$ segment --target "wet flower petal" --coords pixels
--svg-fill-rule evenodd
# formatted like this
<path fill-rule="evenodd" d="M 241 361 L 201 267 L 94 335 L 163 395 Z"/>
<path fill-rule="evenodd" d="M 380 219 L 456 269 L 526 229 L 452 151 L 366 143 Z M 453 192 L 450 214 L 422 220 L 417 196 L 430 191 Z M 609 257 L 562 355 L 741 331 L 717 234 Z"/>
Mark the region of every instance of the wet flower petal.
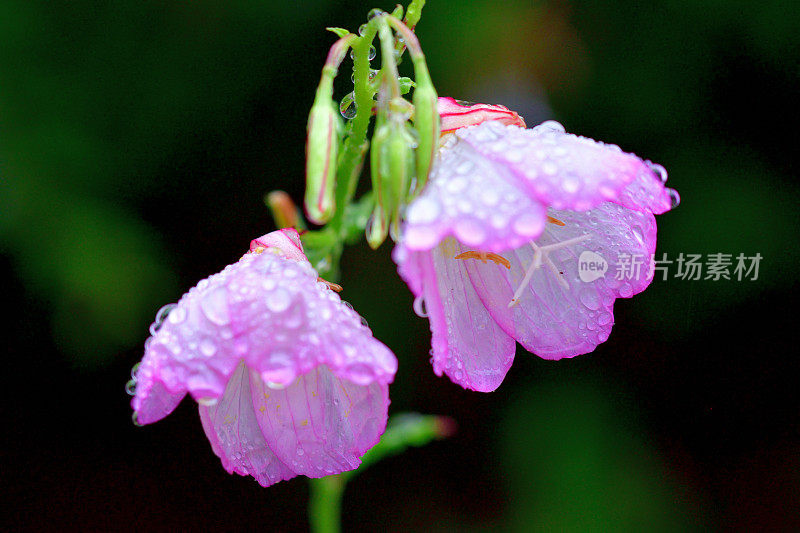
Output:
<path fill-rule="evenodd" d="M 444 361 L 468 362 L 461 377 L 444 368 L 453 381 L 477 390 L 492 390 L 500 384 L 513 359 L 514 339 L 541 358 L 556 359 L 587 353 L 608 338 L 613 324 L 613 301 L 619 297 L 629 297 L 645 289 L 651 280 L 656 233 L 655 215 L 674 207 L 673 193 L 664 187 L 666 170 L 615 147 L 566 133 L 560 124 L 550 121 L 530 130 L 500 122 L 478 120 L 471 126 L 466 114 L 454 136 L 444 138 L 427 187 L 408 208 L 403 237 L 392 254 L 400 274 L 417 298 L 424 298 L 431 324 L 434 370 L 440 375 Z M 606 269 L 587 277 L 580 271 L 580 261 L 596 263 Z M 618 278 L 624 257 L 636 258 Z M 486 335 L 477 339 L 476 330 Z"/>
<path fill-rule="evenodd" d="M 139 423 L 150 423 L 167 415 L 188 391 L 201 405 L 200 412 L 207 435 L 227 470 L 252 475 L 263 485 L 298 474 L 319 475 L 356 467 L 360 456 L 375 442 L 385 427 L 388 405 L 388 388 L 398 364 L 387 347 L 375 340 L 358 315 L 321 281 L 306 259 L 295 230 L 281 230 L 252 241 L 251 252 L 216 275 L 202 281 L 178 302 L 146 345 L 145 357 L 135 373 L 136 388 L 132 404 Z M 269 418 L 254 407 L 267 409 L 263 396 L 267 390 L 280 389 L 290 409 L 298 412 L 301 399 L 310 411 L 322 409 L 326 401 L 336 401 L 326 384 L 318 398 L 305 388 L 316 382 L 335 383 L 356 403 L 337 409 L 323 409 L 324 418 L 315 416 L 307 419 L 318 438 L 304 462 L 287 456 L 286 441 L 309 441 L 298 428 L 265 424 Z M 324 458 L 337 457 L 332 463 Z"/>

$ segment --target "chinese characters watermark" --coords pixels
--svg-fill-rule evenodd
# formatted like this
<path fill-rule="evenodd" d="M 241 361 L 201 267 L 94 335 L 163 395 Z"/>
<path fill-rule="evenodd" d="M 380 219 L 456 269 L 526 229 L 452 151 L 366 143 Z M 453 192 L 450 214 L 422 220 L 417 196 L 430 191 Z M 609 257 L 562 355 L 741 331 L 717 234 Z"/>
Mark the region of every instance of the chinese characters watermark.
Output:
<path fill-rule="evenodd" d="M 718 280 L 757 281 L 759 274 L 759 269 L 762 257 L 760 253 L 750 256 L 740 253 L 735 256 L 729 253 L 687 254 L 680 252 L 675 260 L 670 260 L 664 252 L 659 260 L 654 255 L 638 254 L 619 254 L 613 270 L 615 280 L 625 280 L 640 279 L 643 275 L 657 277 L 660 273 L 660 277 L 664 282 L 668 279 L 720 281 Z M 583 251 L 578 259 L 578 273 L 582 282 L 590 282 L 605 276 L 610 264 L 599 254 L 589 251 Z"/>

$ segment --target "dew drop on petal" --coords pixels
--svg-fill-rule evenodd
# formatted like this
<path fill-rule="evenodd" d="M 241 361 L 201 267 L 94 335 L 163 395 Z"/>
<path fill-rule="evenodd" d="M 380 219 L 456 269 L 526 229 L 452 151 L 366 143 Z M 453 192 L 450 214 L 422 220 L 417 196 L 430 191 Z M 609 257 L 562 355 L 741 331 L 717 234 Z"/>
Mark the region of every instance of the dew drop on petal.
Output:
<path fill-rule="evenodd" d="M 681 201 L 679 193 L 675 189 L 667 188 L 668 193 L 670 198 L 670 208 L 673 209 L 679 206 Z"/>
<path fill-rule="evenodd" d="M 579 296 L 581 303 L 589 309 L 596 310 L 600 308 L 600 303 L 598 295 L 596 291 L 589 289 L 585 289 L 581 291 Z"/>
<path fill-rule="evenodd" d="M 668 174 L 666 170 L 662 165 L 654 163 L 650 161 L 645 161 L 645 163 L 654 174 L 658 177 L 662 184 L 667 182 Z"/>
<path fill-rule="evenodd" d="M 208 338 L 201 340 L 199 347 L 200 352 L 204 355 L 209 357 L 214 355 L 217 351 L 217 347 L 214 341 Z"/>
<path fill-rule="evenodd" d="M 267 296 L 266 302 L 267 308 L 276 313 L 284 311 L 289 307 L 291 299 L 290 296 L 286 290 L 279 288 Z"/>
<path fill-rule="evenodd" d="M 135 396 L 137 383 L 136 379 L 131 379 L 126 383 L 125 388 L 126 393 L 131 396 Z"/>
<path fill-rule="evenodd" d="M 363 36 L 366 30 L 367 26 L 366 22 L 365 24 L 361 24 L 358 29 L 358 33 Z"/>
<path fill-rule="evenodd" d="M 131 378 L 133 379 L 137 379 L 137 373 L 139 368 L 142 362 L 138 362 L 132 367 L 131 372 Z"/>
<path fill-rule="evenodd" d="M 186 318 L 187 313 L 183 307 L 175 307 L 168 315 L 167 319 L 170 323 L 174 324 L 178 324 L 184 321 Z"/>
<path fill-rule="evenodd" d="M 436 201 L 426 197 L 422 197 L 412 203 L 408 210 L 408 220 L 413 223 L 420 223 L 424 224 L 432 222 L 437 218 L 440 212 L 440 206 Z"/>
<path fill-rule="evenodd" d="M 209 321 L 216 325 L 222 326 L 228 324 L 230 320 L 228 308 L 226 290 L 222 287 L 218 287 L 204 295 L 200 301 L 200 307 L 203 313 Z"/>
<path fill-rule="evenodd" d="M 549 120 L 540 124 L 540 128 L 551 130 L 563 133 L 565 132 L 564 126 L 560 123 L 554 120 Z"/>
<path fill-rule="evenodd" d="M 144 425 L 138 422 L 138 413 L 134 411 L 132 415 L 132 421 L 134 425 L 138 427 L 142 427 Z"/>
<path fill-rule="evenodd" d="M 368 20 L 371 20 L 376 17 L 385 14 L 385 11 L 381 9 L 377 8 L 374 8 L 369 11 L 367 16 Z"/>
<path fill-rule="evenodd" d="M 413 309 L 416 315 L 420 317 L 424 318 L 428 317 L 428 313 L 425 302 L 424 297 L 419 296 L 414 299 L 413 305 Z"/>

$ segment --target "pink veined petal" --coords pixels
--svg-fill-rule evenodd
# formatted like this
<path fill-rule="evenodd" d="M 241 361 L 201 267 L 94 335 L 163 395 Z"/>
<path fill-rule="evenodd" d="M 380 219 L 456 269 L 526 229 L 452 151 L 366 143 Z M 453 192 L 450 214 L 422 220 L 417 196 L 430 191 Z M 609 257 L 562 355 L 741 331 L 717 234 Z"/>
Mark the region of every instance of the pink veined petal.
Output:
<path fill-rule="evenodd" d="M 631 209 L 662 212 L 670 208 L 669 195 L 653 168 L 633 154 L 623 152 L 619 147 L 598 142 L 587 138 L 565 133 L 560 124 L 551 121 L 529 130 L 496 122 L 486 122 L 476 127 L 460 129 L 456 133 L 460 144 L 467 144 L 477 153 L 508 171 L 513 182 L 531 197 L 554 209 L 584 211 L 607 201 L 617 202 Z"/>
<path fill-rule="evenodd" d="M 244 359 L 251 368 L 259 371 L 266 380 L 287 386 L 297 376 L 322 364 L 358 383 L 367 384 L 373 381 L 391 382 L 396 371 L 396 359 L 387 347 L 372 337 L 371 332 L 352 309 L 344 305 L 339 296 L 317 281 L 317 274 L 306 261 L 300 262 L 265 252 L 261 254 L 247 254 L 235 264 L 201 282 L 181 299 L 148 345 L 144 359 L 156 361 L 154 379 L 161 381 L 170 392 L 189 391 L 197 400 L 220 397 L 240 360 Z"/>
<path fill-rule="evenodd" d="M 485 121 L 494 120 L 506 124 L 525 127 L 525 122 L 517 113 L 501 105 L 462 103 L 450 97 L 439 97 L 438 102 L 438 110 L 441 120 L 441 130 L 442 134 L 448 133 L 460 128 L 476 125 Z"/>
<path fill-rule="evenodd" d="M 297 472 L 289 468 L 272 452 L 263 435 L 255 415 L 251 394 L 250 373 L 245 364 L 240 363 L 230 380 L 222 397 L 213 405 L 199 405 L 199 411 L 202 425 L 215 453 L 220 459 L 227 472 L 253 476 L 263 486 L 268 486 L 282 480 L 286 480 L 296 476 Z"/>
<path fill-rule="evenodd" d="M 256 372 L 250 372 L 251 393 L 255 416 L 267 443 L 281 461 L 290 467 L 293 472 L 311 477 L 320 477 L 354 469 L 360 465 L 360 457 L 370 448 L 376 444 L 386 425 L 388 403 L 388 384 L 375 382 L 367 385 L 358 385 L 335 375 L 325 366 L 320 366 L 301 376 L 286 388 L 276 389 L 267 387 Z"/>
<path fill-rule="evenodd" d="M 509 170 L 478 153 L 468 143 L 456 142 L 450 146 L 441 149 L 432 169 L 429 182 L 421 195 L 410 204 L 406 214 L 403 243 L 408 250 L 430 250 L 447 237 L 452 236 L 468 246 L 494 252 L 517 247 L 537 237 L 543 229 L 546 221 L 546 211 L 545 206 L 518 189 Z"/>
<path fill-rule="evenodd" d="M 453 259 L 456 246 L 452 239 L 448 239 L 431 252 L 411 252 L 407 260 L 417 262 L 416 271 L 422 274 L 422 294 L 429 317 L 432 334 L 432 351 L 434 371 L 438 375 L 447 374 L 452 381 L 472 390 L 487 392 L 495 390 L 502 382 L 513 361 L 515 350 L 515 341 L 501 330 L 486 310 L 470 283 L 463 261 Z M 401 274 L 410 272 L 401 264 L 400 269 Z"/>
<path fill-rule="evenodd" d="M 609 337 L 613 323 L 613 304 L 616 297 L 629 297 L 643 290 L 652 280 L 652 256 L 655 246 L 655 220 L 651 213 L 628 210 L 616 204 L 606 203 L 588 212 L 552 211 L 553 216 L 564 222 L 565 226 L 549 225 L 535 244 L 541 247 L 590 234 L 588 239 L 549 253 L 552 266 L 545 262 L 534 272 L 529 284 L 516 305 L 508 305 L 534 259 L 534 248 L 529 245 L 502 254 L 511 264 L 511 270 L 490 263 L 485 265 L 477 261 L 468 261 L 467 269 L 477 292 L 491 314 L 504 330 L 530 351 L 546 359 L 557 359 L 588 353 Z M 583 252 L 592 252 L 591 261 L 599 258 L 609 265 L 604 275 L 594 279 L 582 279 L 579 272 L 579 261 Z M 622 256 L 638 257 L 641 262 L 640 268 L 619 280 L 615 278 Z M 560 283 L 556 277 L 561 275 L 567 286 Z"/>

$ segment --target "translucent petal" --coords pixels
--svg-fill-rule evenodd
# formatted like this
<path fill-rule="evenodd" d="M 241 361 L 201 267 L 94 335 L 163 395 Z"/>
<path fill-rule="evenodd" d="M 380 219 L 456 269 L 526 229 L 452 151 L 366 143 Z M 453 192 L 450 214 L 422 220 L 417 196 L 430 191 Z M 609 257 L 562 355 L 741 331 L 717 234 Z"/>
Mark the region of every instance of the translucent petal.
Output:
<path fill-rule="evenodd" d="M 278 457 L 296 473 L 312 477 L 319 477 L 357 468 L 362 455 L 377 442 L 386 427 L 388 403 L 388 385 L 375 382 L 368 385 L 357 385 L 334 375 L 327 367 L 321 366 L 299 377 L 286 388 L 271 388 L 262 381 L 256 372 L 251 372 L 251 392 L 255 415 L 268 444 Z"/>
<path fill-rule="evenodd" d="M 250 372 L 242 362 L 231 377 L 224 394 L 214 405 L 209 406 L 201 404 L 199 409 L 202 425 L 215 453 L 221 460 L 224 468 L 230 473 L 236 472 L 241 475 L 251 475 L 263 486 L 269 486 L 279 481 L 289 479 L 298 474 L 288 467 L 276 457 L 265 440 L 255 415 L 251 395 Z"/>

